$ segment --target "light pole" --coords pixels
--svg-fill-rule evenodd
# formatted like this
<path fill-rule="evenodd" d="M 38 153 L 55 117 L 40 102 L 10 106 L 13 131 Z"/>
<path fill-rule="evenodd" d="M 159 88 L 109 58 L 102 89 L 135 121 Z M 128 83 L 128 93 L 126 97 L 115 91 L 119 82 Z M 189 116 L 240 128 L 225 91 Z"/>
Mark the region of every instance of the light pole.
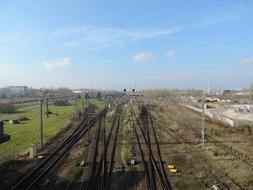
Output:
<path fill-rule="evenodd" d="M 40 143 L 42 150 L 43 148 L 43 100 L 41 97 L 40 102 Z"/>

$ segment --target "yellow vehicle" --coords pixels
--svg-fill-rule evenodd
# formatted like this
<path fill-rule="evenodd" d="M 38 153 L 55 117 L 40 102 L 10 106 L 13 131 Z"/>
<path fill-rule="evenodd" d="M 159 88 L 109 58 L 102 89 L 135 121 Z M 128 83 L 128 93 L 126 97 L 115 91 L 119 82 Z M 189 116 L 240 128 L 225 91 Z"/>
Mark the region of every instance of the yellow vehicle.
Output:
<path fill-rule="evenodd" d="M 168 165 L 168 169 L 172 169 L 177 168 L 173 165 Z"/>
<path fill-rule="evenodd" d="M 178 171 L 175 165 L 168 165 L 169 172 L 173 173 L 177 173 Z"/>
<path fill-rule="evenodd" d="M 177 173 L 177 169 L 170 169 L 168 170 L 172 173 Z"/>

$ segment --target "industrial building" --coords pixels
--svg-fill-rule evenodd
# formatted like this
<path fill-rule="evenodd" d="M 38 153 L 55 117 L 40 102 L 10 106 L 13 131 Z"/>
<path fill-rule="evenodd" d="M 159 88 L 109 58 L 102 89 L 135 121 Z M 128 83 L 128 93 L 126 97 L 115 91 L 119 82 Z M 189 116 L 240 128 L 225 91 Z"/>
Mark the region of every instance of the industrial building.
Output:
<path fill-rule="evenodd" d="M 26 96 L 28 92 L 28 87 L 26 86 L 7 86 L 9 87 L 1 88 L 0 89 L 0 97 L 6 98 L 20 96 Z"/>

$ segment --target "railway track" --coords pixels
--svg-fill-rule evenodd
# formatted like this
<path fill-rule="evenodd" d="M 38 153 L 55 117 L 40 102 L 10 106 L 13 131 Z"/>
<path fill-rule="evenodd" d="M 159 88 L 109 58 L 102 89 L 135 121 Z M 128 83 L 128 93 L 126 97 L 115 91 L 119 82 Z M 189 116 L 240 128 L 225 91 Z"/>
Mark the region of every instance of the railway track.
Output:
<path fill-rule="evenodd" d="M 51 154 L 43 159 L 39 164 L 39 165 L 32 170 L 26 175 L 15 185 L 10 189 L 15 190 L 26 190 L 36 188 L 40 187 L 39 186 L 39 182 L 45 177 L 47 173 L 53 170 L 54 170 L 54 166 L 63 160 L 76 142 L 86 133 L 88 129 L 92 127 L 106 112 L 106 109 L 105 109 L 92 118 L 89 117 L 89 113 L 94 113 L 95 109 L 95 105 L 91 105 L 86 109 L 85 114 L 85 116 L 78 126 L 72 133 L 72 134 L 65 139 Z"/>
<path fill-rule="evenodd" d="M 218 151 L 222 151 L 233 156 L 234 158 L 234 160 L 239 160 L 241 161 L 253 170 L 253 159 L 251 155 L 244 153 L 237 149 L 225 143 L 218 140 L 211 135 L 208 134 L 209 129 L 207 127 L 206 129 L 206 133 L 205 137 L 207 142 L 214 142 L 214 145 L 217 147 Z M 199 136 L 200 137 L 199 129 L 198 128 L 194 128 L 194 132 L 193 130 L 195 136 Z M 207 121 L 212 123 L 216 122 L 212 120 L 213 119 L 207 118 Z M 191 109 L 190 111 L 192 111 Z"/>
<path fill-rule="evenodd" d="M 136 137 L 139 150 L 141 154 L 141 157 L 146 177 L 146 183 L 147 189 L 153 190 L 156 189 L 164 189 L 168 190 L 172 189 L 172 187 L 169 181 L 166 173 L 164 168 L 158 141 L 157 137 L 153 123 L 153 120 L 151 116 L 145 107 L 143 105 L 141 113 L 141 122 L 139 119 L 135 114 L 132 108 L 131 113 L 131 118 L 133 126 L 134 133 Z M 141 137 L 144 139 L 145 145 L 143 146 L 140 141 Z M 152 139 L 156 142 L 155 143 L 151 143 Z"/>
<path fill-rule="evenodd" d="M 213 170 L 213 166 L 212 166 L 205 161 L 207 160 L 204 160 L 198 151 L 193 147 L 185 143 L 185 144 L 193 153 L 197 155 L 198 159 L 199 159 L 202 166 L 206 173 L 209 175 L 222 186 L 222 189 L 230 190 L 236 188 L 234 189 L 246 190 L 243 186 L 239 184 L 233 179 L 224 174 L 223 175 L 221 170 L 219 173 L 221 175 L 216 175 L 218 174 L 214 171 L 218 171 L 217 169 Z M 159 127 L 164 131 L 173 139 L 178 143 L 181 143 L 186 142 L 186 141 L 183 136 L 180 135 L 176 133 L 173 129 L 166 127 L 165 127 L 159 122 L 157 122 Z M 154 116 L 154 117 L 157 121 L 159 119 Z M 232 185 L 233 187 L 230 186 Z"/>
<path fill-rule="evenodd" d="M 113 121 L 112 125 L 107 136 L 106 135 L 106 128 L 104 124 L 102 127 L 102 123 L 101 119 L 96 133 L 96 138 L 93 155 L 90 175 L 89 176 L 87 181 L 86 182 L 83 178 L 80 188 L 80 190 L 85 189 L 89 190 L 98 189 L 109 190 L 111 186 L 111 181 L 113 169 L 113 166 L 115 161 L 114 157 L 115 157 L 117 142 L 118 134 L 120 125 L 121 117 L 122 107 L 123 106 L 119 105 L 116 110 Z M 102 150 L 99 144 L 99 139 L 102 138 L 102 145 L 103 143 Z M 109 145 L 112 144 L 111 146 Z"/>

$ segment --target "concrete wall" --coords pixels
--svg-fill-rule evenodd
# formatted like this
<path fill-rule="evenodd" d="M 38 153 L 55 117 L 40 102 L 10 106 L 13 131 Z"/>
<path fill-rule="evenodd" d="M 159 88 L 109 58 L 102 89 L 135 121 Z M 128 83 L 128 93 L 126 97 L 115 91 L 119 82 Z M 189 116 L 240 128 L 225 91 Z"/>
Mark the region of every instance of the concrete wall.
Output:
<path fill-rule="evenodd" d="M 230 118 L 219 113 L 212 112 L 207 110 L 211 114 L 213 115 L 213 119 L 220 121 L 231 126 L 235 126 L 234 120 Z"/>
<path fill-rule="evenodd" d="M 220 121 L 231 126 L 236 127 L 243 125 L 241 121 L 236 121 L 236 122 L 232 119 L 228 117 L 218 113 L 213 112 L 209 110 L 205 110 L 205 115 L 210 118 L 216 120 Z M 199 109 L 189 105 L 184 105 L 188 108 L 200 113 L 202 113 L 202 109 Z"/>

